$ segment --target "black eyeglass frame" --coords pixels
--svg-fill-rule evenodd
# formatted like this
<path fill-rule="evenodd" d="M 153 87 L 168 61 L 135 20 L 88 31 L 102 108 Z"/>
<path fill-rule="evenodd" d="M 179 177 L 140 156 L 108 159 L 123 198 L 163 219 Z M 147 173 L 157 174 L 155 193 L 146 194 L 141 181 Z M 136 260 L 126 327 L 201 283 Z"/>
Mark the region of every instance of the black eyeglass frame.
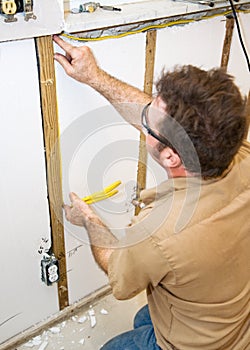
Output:
<path fill-rule="evenodd" d="M 163 138 L 158 135 L 148 126 L 147 119 L 147 113 L 148 109 L 151 104 L 151 102 L 150 102 L 146 105 L 145 105 L 142 111 L 141 116 L 141 125 L 146 129 L 147 133 L 156 139 L 161 143 L 172 149 L 177 153 L 175 149 L 169 141 Z"/>

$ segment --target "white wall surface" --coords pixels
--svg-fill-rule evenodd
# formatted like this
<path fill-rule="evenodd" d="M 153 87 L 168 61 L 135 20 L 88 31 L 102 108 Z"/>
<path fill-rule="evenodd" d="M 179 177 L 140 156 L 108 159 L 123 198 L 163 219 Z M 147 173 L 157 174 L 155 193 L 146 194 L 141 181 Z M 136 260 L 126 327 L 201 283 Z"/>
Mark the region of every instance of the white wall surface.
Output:
<path fill-rule="evenodd" d="M 0 304 L 0 343 L 54 313 L 58 310 L 57 290 L 56 286 L 47 287 L 41 280 L 40 260 L 41 256 L 38 251 L 44 237 L 50 241 L 50 234 L 45 171 L 45 166 L 39 91 L 37 75 L 37 66 L 33 40 L 26 40 L 18 42 L 0 43 L 0 89 L 1 93 L 0 116 L 1 120 L 0 137 L 0 187 L 1 199 L 0 203 L 1 223 L 0 237 L 1 241 L 0 250 L 1 281 Z"/>
<path fill-rule="evenodd" d="M 202 21 L 188 24 L 189 25 L 168 28 L 158 31 L 157 38 L 156 68 L 155 73 L 156 79 L 160 75 L 162 67 L 166 67 L 166 69 L 171 69 L 177 64 L 192 64 L 204 69 L 209 69 L 220 66 L 221 57 L 225 32 L 225 17 L 218 16 L 212 19 Z M 236 77 L 236 82 L 244 94 L 248 93 L 250 86 L 250 74 L 247 69 L 246 61 L 239 43 L 238 36 L 235 25 L 229 63 L 228 72 Z M 243 37 L 248 53 L 250 52 L 250 18 L 249 14 L 240 14 L 239 16 Z"/>
<path fill-rule="evenodd" d="M 211 20 L 203 20 L 205 21 L 191 23 L 183 26 L 179 26 L 171 27 L 158 31 L 157 36 L 156 68 L 155 73 L 157 78 L 160 74 L 162 68 L 170 69 L 179 64 L 191 64 L 204 69 L 208 69 L 220 65 L 220 58 L 221 56 L 225 30 L 224 31 L 225 22 L 220 21 L 223 17 L 219 17 Z"/>
<path fill-rule="evenodd" d="M 246 60 L 241 46 L 240 47 L 239 37 L 235 26 L 234 33 L 232 43 L 232 49 L 230 57 L 228 70 L 230 74 L 236 77 L 236 81 L 241 90 L 243 94 L 248 94 L 250 87 L 250 74 L 247 68 Z M 250 14 L 239 14 L 238 16 L 244 43 L 249 57 L 250 53 Z"/>

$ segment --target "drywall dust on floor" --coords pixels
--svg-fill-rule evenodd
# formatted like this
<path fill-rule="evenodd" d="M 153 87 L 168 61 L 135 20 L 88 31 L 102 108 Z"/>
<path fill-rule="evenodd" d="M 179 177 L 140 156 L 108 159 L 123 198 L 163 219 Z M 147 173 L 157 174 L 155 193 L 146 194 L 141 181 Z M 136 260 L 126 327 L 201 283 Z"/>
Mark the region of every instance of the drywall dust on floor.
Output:
<path fill-rule="evenodd" d="M 127 301 L 118 301 L 110 294 L 102 298 L 90 305 L 86 306 L 69 318 L 45 330 L 40 334 L 15 349 L 18 350 L 26 350 L 30 348 L 34 350 L 66 350 L 77 349 L 96 350 L 100 349 L 103 344 L 116 335 L 131 329 L 133 322 L 133 318 L 135 314 L 146 302 L 146 298 L 145 293 L 141 293 L 136 297 Z"/>

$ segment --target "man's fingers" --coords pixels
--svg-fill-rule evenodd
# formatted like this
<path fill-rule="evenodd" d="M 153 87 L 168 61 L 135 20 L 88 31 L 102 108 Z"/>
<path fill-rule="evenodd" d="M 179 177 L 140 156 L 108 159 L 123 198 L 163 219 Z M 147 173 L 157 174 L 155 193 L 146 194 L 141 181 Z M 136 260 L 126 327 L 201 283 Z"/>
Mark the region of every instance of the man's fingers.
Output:
<path fill-rule="evenodd" d="M 64 207 L 65 215 L 66 219 L 69 221 L 70 214 L 71 208 L 71 207 L 65 204 L 64 203 L 63 209 Z"/>
<path fill-rule="evenodd" d="M 69 195 L 70 200 L 72 204 L 72 205 L 71 210 L 73 206 L 75 208 L 81 209 L 79 210 L 84 211 L 89 210 L 89 205 L 84 202 L 76 193 L 72 192 L 70 192 Z"/>
<path fill-rule="evenodd" d="M 54 43 L 55 41 L 57 45 L 58 43 L 58 47 L 59 45 L 66 53 L 70 53 L 71 49 L 72 51 L 73 46 L 70 44 L 61 39 L 59 36 L 55 35 L 53 37 Z"/>
<path fill-rule="evenodd" d="M 69 197 L 72 204 L 76 199 L 81 199 L 77 196 L 78 195 L 73 192 L 70 192 L 69 195 Z"/>
<path fill-rule="evenodd" d="M 73 69 L 71 65 L 72 56 L 72 52 L 74 48 L 71 44 L 67 43 L 64 41 L 59 37 L 55 35 L 54 34 L 53 38 L 56 43 L 65 51 L 65 55 L 64 55 L 60 53 L 55 53 L 54 55 L 54 59 L 59 63 L 60 63 L 66 72 L 67 74 L 71 75 Z"/>
<path fill-rule="evenodd" d="M 72 69 L 72 67 L 69 59 L 68 59 L 63 55 L 59 53 L 55 53 L 54 58 L 57 62 L 61 64 L 65 71 L 66 71 L 69 75 Z"/>

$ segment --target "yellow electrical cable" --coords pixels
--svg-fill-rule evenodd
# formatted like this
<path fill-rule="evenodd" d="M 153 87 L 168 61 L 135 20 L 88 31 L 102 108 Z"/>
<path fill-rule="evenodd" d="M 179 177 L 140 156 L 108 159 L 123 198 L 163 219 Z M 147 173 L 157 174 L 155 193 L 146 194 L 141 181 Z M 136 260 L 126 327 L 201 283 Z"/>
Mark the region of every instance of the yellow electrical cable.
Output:
<path fill-rule="evenodd" d="M 153 25 L 147 26 L 147 27 L 136 30 L 118 34 L 116 35 L 105 36 L 96 38 L 89 38 L 77 37 L 67 34 L 64 33 L 61 35 L 71 39 L 79 41 L 99 41 L 109 39 L 114 39 L 124 37 L 130 35 L 139 33 L 152 29 L 163 28 L 171 25 L 180 24 L 186 24 L 191 22 L 195 22 L 195 20 L 177 20 L 179 21 L 170 22 L 165 24 Z"/>
<path fill-rule="evenodd" d="M 109 35 L 101 37 L 95 38 L 90 38 L 78 37 L 68 34 L 64 33 L 61 35 L 69 39 L 79 41 L 98 41 L 110 39 L 115 39 L 127 36 L 129 35 L 141 33 L 147 31 L 151 29 L 160 29 L 176 25 L 192 23 L 196 22 L 201 20 L 210 19 L 220 16 L 225 16 L 232 13 L 232 12 L 233 11 L 229 10 L 222 13 L 214 14 L 215 15 L 201 17 L 201 18 L 196 20 L 194 19 L 187 19 L 179 20 L 161 24 L 152 25 L 136 30 L 118 34 L 116 35 Z M 250 10 L 238 10 L 235 12 L 240 12 L 249 13 L 250 11 Z"/>

